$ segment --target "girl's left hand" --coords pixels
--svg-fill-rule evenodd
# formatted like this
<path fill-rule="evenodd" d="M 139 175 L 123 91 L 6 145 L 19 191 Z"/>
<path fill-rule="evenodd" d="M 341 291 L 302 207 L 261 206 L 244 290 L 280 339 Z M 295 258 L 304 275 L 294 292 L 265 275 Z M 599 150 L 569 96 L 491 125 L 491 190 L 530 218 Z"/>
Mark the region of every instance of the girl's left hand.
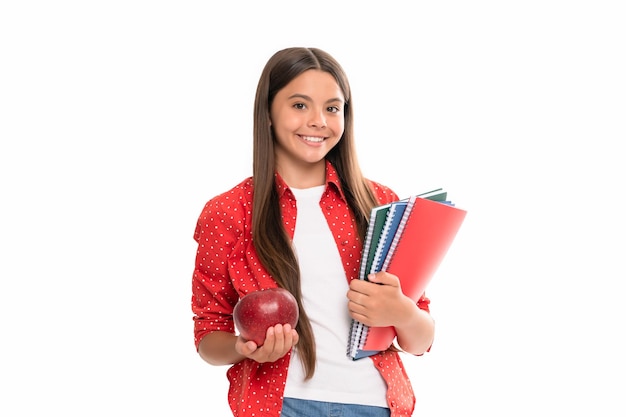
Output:
<path fill-rule="evenodd" d="M 368 280 L 353 279 L 350 283 L 350 288 L 347 294 L 348 300 L 348 306 L 351 317 L 368 326 L 374 327 L 389 326 L 400 326 L 412 316 L 411 312 L 416 308 L 415 303 L 408 297 L 403 294 L 398 276 L 385 272 L 379 272 L 368 276 Z"/>

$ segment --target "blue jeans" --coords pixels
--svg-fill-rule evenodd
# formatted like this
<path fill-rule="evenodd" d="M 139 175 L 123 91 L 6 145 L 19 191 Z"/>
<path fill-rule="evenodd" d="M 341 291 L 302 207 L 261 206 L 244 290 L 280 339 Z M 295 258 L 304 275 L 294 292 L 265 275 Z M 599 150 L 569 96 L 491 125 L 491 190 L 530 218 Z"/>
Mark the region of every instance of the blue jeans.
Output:
<path fill-rule="evenodd" d="M 289 398 L 284 398 L 283 407 L 281 417 L 390 417 L 390 411 L 388 408 L 380 407 L 351 404 L 335 403 Z"/>

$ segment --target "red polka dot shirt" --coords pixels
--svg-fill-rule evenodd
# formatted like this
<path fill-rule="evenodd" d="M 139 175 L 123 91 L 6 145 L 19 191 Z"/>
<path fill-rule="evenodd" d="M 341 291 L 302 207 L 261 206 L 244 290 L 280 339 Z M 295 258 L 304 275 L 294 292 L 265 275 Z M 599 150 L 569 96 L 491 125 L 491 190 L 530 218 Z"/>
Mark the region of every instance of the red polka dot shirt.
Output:
<path fill-rule="evenodd" d="M 196 349 L 205 334 L 215 331 L 235 332 L 232 311 L 238 299 L 249 292 L 278 286 L 260 262 L 251 241 L 253 180 L 248 178 L 230 190 L 208 201 L 198 219 L 194 237 L 198 245 L 192 283 L 191 305 L 193 314 Z M 247 359 L 235 364 L 228 369 L 227 374 L 230 384 L 228 395 L 229 405 L 235 417 L 279 417 L 281 412 L 283 395 L 290 358 L 290 353 L 273 363 L 260 363 Z M 336 170 L 327 162 L 326 188 L 320 203 L 326 208 L 324 212 L 336 241 L 348 280 L 358 279 L 362 242 L 357 233 L 354 218 L 347 205 Z M 415 407 L 415 395 L 398 352 L 389 350 L 370 357 L 387 384 L 387 400 L 393 417 L 410 417 Z M 296 200 L 287 185 L 277 173 L 276 182 L 279 193 L 283 220 L 287 232 L 293 237 L 296 221 Z M 398 199 L 397 195 L 386 187 L 372 181 L 372 187 L 381 205 Z M 429 312 L 429 298 L 423 297 L 417 302 L 420 308 Z"/>

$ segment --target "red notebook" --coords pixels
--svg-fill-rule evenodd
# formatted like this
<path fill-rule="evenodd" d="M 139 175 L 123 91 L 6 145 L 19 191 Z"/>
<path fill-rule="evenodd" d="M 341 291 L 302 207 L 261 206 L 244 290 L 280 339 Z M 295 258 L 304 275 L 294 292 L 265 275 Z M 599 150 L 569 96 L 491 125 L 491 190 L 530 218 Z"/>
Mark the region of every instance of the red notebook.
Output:
<path fill-rule="evenodd" d="M 424 292 L 446 254 L 465 218 L 466 211 L 456 207 L 449 201 L 435 201 L 421 196 L 413 196 L 408 199 L 408 203 L 394 234 L 388 251 L 380 270 L 389 272 L 397 276 L 400 280 L 403 292 L 417 302 Z M 369 327 L 353 320 L 348 351 L 348 356 L 355 360 L 372 355 L 389 347 L 396 336 L 394 327 Z"/>

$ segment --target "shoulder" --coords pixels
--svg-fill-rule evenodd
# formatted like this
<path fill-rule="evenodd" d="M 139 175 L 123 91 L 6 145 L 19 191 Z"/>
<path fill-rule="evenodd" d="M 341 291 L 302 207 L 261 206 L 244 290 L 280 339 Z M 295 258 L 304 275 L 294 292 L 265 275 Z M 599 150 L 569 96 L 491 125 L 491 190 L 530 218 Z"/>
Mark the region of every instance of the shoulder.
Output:
<path fill-rule="evenodd" d="M 391 188 L 387 186 L 372 180 L 367 179 L 368 184 L 369 183 L 370 187 L 374 194 L 380 204 L 386 204 L 395 201 L 399 200 L 398 196 Z"/>
<path fill-rule="evenodd" d="M 252 178 L 247 178 L 230 189 L 215 196 L 206 203 L 203 211 L 225 211 L 229 212 L 233 209 L 240 207 L 244 207 L 251 204 L 253 192 Z"/>
<path fill-rule="evenodd" d="M 198 218 L 196 229 L 196 235 L 203 229 L 215 227 L 210 225 L 218 225 L 220 230 L 224 230 L 238 229 L 244 226 L 247 218 L 251 217 L 253 188 L 251 178 L 247 178 L 229 190 L 217 195 L 209 200 L 204 206 Z"/>

